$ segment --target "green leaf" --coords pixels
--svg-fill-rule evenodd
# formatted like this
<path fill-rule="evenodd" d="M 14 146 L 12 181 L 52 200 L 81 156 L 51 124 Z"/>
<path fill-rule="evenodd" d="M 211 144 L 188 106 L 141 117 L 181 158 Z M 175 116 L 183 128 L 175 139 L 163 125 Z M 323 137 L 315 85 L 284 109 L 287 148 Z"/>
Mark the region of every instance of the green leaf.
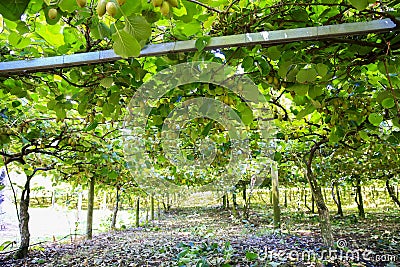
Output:
<path fill-rule="evenodd" d="M 273 160 L 279 162 L 282 158 L 282 154 L 279 152 L 275 152 L 274 155 L 273 159 L 275 159 Z"/>
<path fill-rule="evenodd" d="M 9 136 L 10 135 L 0 135 L 0 144 L 6 144 L 11 142 L 11 140 Z"/>
<path fill-rule="evenodd" d="M 154 125 L 157 125 L 158 126 L 163 124 L 163 118 L 161 116 L 157 115 L 153 116 L 152 118 Z"/>
<path fill-rule="evenodd" d="M 242 62 L 242 66 L 245 72 L 246 72 L 253 68 L 254 66 L 254 61 L 253 57 L 249 56 L 246 56 L 243 60 Z"/>
<path fill-rule="evenodd" d="M 201 31 L 201 24 L 197 21 L 193 21 L 189 23 L 183 23 L 179 22 L 176 24 L 179 31 L 180 32 L 185 36 L 188 37 L 190 37 L 197 34 L 197 33 Z"/>
<path fill-rule="evenodd" d="M 202 132 L 201 135 L 203 136 L 207 136 L 213 125 L 213 123 L 211 120 L 205 127 Z"/>
<path fill-rule="evenodd" d="M 104 116 L 105 117 L 109 117 L 114 110 L 115 109 L 114 105 L 113 105 L 109 103 L 104 103 L 103 107 L 102 108 L 102 112 Z"/>
<path fill-rule="evenodd" d="M 139 42 L 142 47 L 144 46 L 151 35 L 151 26 L 143 16 L 132 15 L 126 18 L 125 26 L 124 30 L 131 35 Z"/>
<path fill-rule="evenodd" d="M 296 119 L 298 119 L 298 120 L 304 117 L 309 114 L 310 114 L 316 110 L 315 106 L 311 104 L 308 105 L 296 115 Z"/>
<path fill-rule="evenodd" d="M 357 10 L 361 11 L 365 9 L 367 6 L 368 8 L 368 0 L 349 0 L 352 6 L 354 6 Z"/>
<path fill-rule="evenodd" d="M 309 85 L 305 84 L 294 84 L 294 85 L 287 88 L 288 91 L 293 91 L 297 94 L 296 95 L 302 96 L 306 95 L 309 89 Z"/>
<path fill-rule="evenodd" d="M 66 116 L 66 111 L 60 106 L 56 105 L 55 109 L 57 118 L 60 119 L 64 119 Z"/>
<path fill-rule="evenodd" d="M 114 170 L 110 172 L 109 171 L 108 176 L 110 179 L 114 179 L 118 178 L 119 174 L 115 171 Z"/>
<path fill-rule="evenodd" d="M 246 108 L 240 112 L 240 116 L 244 124 L 247 125 L 251 124 L 253 121 L 253 115 L 252 110 L 248 107 Z"/>
<path fill-rule="evenodd" d="M 316 70 L 319 75 L 323 77 L 328 73 L 328 66 L 322 63 L 318 63 L 316 66 Z"/>
<path fill-rule="evenodd" d="M 7 241 L 3 242 L 0 246 L 0 251 L 2 251 L 11 244 L 14 242 L 12 241 Z"/>
<path fill-rule="evenodd" d="M 204 49 L 208 44 L 211 38 L 210 36 L 205 36 L 198 38 L 195 43 L 195 46 L 198 51 L 203 51 Z"/>
<path fill-rule="evenodd" d="M 115 53 L 123 58 L 136 57 L 140 55 L 141 46 L 135 38 L 125 30 L 117 30 L 113 35 L 112 37 L 114 41 L 113 50 L 114 48 Z"/>
<path fill-rule="evenodd" d="M 88 125 L 85 129 L 85 131 L 89 131 L 93 130 L 98 126 L 98 122 L 96 121 L 94 121 Z"/>
<path fill-rule="evenodd" d="M 21 16 L 24 12 L 30 1 L 31 0 L 14 0 L 12 1 L 0 1 L 0 14 L 2 14 L 4 18 L 14 21 L 20 20 Z"/>
<path fill-rule="evenodd" d="M 125 16 L 129 16 L 134 13 L 138 13 L 142 11 L 142 1 L 136 0 L 138 1 L 127 1 L 120 7 L 121 11 L 124 15 Z M 144 8 L 143 11 L 145 11 Z"/>
<path fill-rule="evenodd" d="M 100 86 L 101 85 L 106 88 L 107 88 L 111 87 L 114 81 L 112 77 L 105 77 L 107 78 L 103 78 L 100 82 Z"/>
<path fill-rule="evenodd" d="M 86 114 L 86 110 L 88 103 L 86 101 L 82 101 L 78 106 L 78 111 L 80 115 L 84 115 Z"/>
<path fill-rule="evenodd" d="M 335 143 L 337 143 L 340 139 L 344 137 L 344 132 L 342 128 L 340 127 L 334 127 L 331 132 L 329 137 L 329 141 Z"/>
<path fill-rule="evenodd" d="M 382 104 L 383 107 L 389 109 L 394 107 L 395 106 L 395 102 L 393 98 L 387 98 L 383 100 L 381 104 Z"/>
<path fill-rule="evenodd" d="M 53 100 L 55 99 L 51 100 L 47 103 L 47 108 L 51 110 L 55 110 L 54 109 L 57 103 L 57 100 Z"/>
<path fill-rule="evenodd" d="M 246 253 L 245 255 L 247 260 L 252 261 L 257 259 L 258 258 L 258 254 L 253 252 L 246 252 Z"/>
<path fill-rule="evenodd" d="M 363 130 L 361 131 L 359 131 L 359 135 L 363 140 L 368 141 L 369 141 L 369 137 L 367 132 Z"/>
<path fill-rule="evenodd" d="M 267 56 L 272 60 L 278 60 L 280 58 L 281 54 L 281 53 L 278 48 L 277 46 L 272 46 L 267 49 Z"/>
<path fill-rule="evenodd" d="M 383 120 L 383 116 L 381 114 L 375 113 L 371 113 L 368 117 L 369 122 L 373 125 L 376 126 L 378 126 Z"/>
<path fill-rule="evenodd" d="M 77 5 L 76 0 L 61 0 L 58 5 L 59 8 L 63 11 L 65 11 L 71 13 L 77 10 Z"/>
<path fill-rule="evenodd" d="M 110 104 L 117 105 L 119 102 L 120 98 L 120 94 L 119 92 L 115 92 L 111 94 L 108 100 Z"/>
<path fill-rule="evenodd" d="M 300 83 L 313 82 L 315 81 L 318 75 L 316 70 L 313 68 L 309 68 L 311 69 L 302 69 L 298 72 L 296 76 L 296 80 Z"/>
<path fill-rule="evenodd" d="M 313 99 L 314 99 L 319 96 L 323 94 L 323 87 L 319 86 L 311 86 L 308 91 L 308 95 Z"/>
<path fill-rule="evenodd" d="M 268 75 L 270 73 L 271 69 L 270 65 L 268 63 L 264 58 L 265 57 L 258 57 L 257 59 L 257 63 L 260 70 L 263 75 Z"/>

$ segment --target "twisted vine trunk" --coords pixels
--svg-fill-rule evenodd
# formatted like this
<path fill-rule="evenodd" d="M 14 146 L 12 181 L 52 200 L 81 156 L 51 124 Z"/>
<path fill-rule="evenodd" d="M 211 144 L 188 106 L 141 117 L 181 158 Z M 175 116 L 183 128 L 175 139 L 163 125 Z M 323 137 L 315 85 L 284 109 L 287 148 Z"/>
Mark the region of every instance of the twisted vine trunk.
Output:
<path fill-rule="evenodd" d="M 337 207 L 337 214 L 342 217 L 343 217 L 343 213 L 342 204 L 340 193 L 338 185 L 338 182 L 334 182 L 332 188 L 332 197 Z M 335 195 L 336 192 L 336 197 Z"/>
<path fill-rule="evenodd" d="M 325 139 L 314 144 L 310 151 L 309 157 L 306 166 L 306 176 L 308 181 L 318 209 L 319 220 L 320 226 L 321 234 L 323 241 L 326 246 L 333 247 L 334 243 L 329 210 L 325 202 L 323 194 L 320 186 L 316 178 L 313 173 L 312 168 L 312 161 L 314 157 L 316 151 L 320 146 L 329 140 Z"/>
<path fill-rule="evenodd" d="M 21 195 L 20 203 L 19 218 L 19 227 L 21 239 L 20 245 L 18 249 L 14 255 L 14 258 L 18 259 L 25 258 L 28 253 L 30 242 L 29 221 L 30 217 L 29 213 L 30 197 L 30 184 L 31 180 L 38 171 L 45 171 L 49 170 L 53 168 L 53 166 L 46 167 L 39 167 L 34 169 L 32 173 L 28 175 L 23 189 Z"/>
<path fill-rule="evenodd" d="M 155 206 L 154 199 L 154 195 L 151 195 L 151 221 L 154 221 L 155 219 Z"/>
<path fill-rule="evenodd" d="M 400 202 L 398 198 L 398 197 L 394 191 L 394 187 L 390 185 L 390 179 L 389 177 L 386 181 L 386 187 L 389 194 L 389 195 L 395 204 L 396 203 L 400 208 Z"/>
<path fill-rule="evenodd" d="M 365 212 L 364 207 L 362 193 L 361 180 L 357 175 L 356 180 L 356 190 L 355 201 L 357 205 L 359 213 L 359 217 L 361 218 L 365 218 Z"/>
<path fill-rule="evenodd" d="M 136 205 L 135 209 L 136 207 L 135 216 L 135 226 L 138 227 L 140 226 L 140 197 L 138 196 L 136 200 Z"/>
<path fill-rule="evenodd" d="M 115 205 L 113 211 L 111 223 L 111 229 L 115 229 L 116 227 L 116 223 L 117 215 L 119 208 L 120 196 L 119 192 L 120 190 L 119 186 L 117 186 L 116 195 L 116 200 Z"/>
<path fill-rule="evenodd" d="M 21 239 L 21 242 L 19 247 L 17 251 L 14 255 L 14 258 L 19 259 L 24 258 L 27 256 L 30 243 L 29 221 L 30 217 L 29 213 L 30 195 L 30 185 L 31 177 L 28 177 L 25 184 L 24 188 L 21 194 L 20 204 L 20 208 L 19 215 L 20 213 L 19 222 L 19 227 Z"/>

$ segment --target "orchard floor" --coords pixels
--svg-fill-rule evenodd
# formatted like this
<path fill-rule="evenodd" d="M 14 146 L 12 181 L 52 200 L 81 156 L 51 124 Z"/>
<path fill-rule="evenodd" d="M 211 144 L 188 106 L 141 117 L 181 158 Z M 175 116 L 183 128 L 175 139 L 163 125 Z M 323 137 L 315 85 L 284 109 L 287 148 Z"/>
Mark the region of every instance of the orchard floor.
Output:
<path fill-rule="evenodd" d="M 400 222 L 399 213 L 391 212 L 383 214 L 374 213 L 364 220 L 358 220 L 354 215 L 348 215 L 341 219 L 333 218 L 333 226 L 337 249 L 328 249 L 323 247 L 319 234 L 316 215 L 303 213 L 284 213 L 282 217 L 282 232 L 273 231 L 270 213 L 251 214 L 249 221 L 244 221 L 234 218 L 229 211 L 213 208 L 196 208 L 175 209 L 162 215 L 161 219 L 142 227 L 98 234 L 90 241 L 78 240 L 72 243 L 54 243 L 34 247 L 27 259 L 16 261 L 4 254 L 0 256 L 0 267 L 19 266 L 161 266 L 356 266 L 400 266 Z"/>

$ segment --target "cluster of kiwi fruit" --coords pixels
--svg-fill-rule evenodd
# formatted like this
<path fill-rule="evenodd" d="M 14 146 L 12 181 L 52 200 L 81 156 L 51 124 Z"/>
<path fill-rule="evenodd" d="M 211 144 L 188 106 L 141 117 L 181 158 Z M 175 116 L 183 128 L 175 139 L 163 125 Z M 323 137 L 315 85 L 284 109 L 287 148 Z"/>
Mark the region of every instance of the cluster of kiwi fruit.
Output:
<path fill-rule="evenodd" d="M 109 16 L 114 17 L 115 17 L 118 11 L 118 6 L 121 6 L 126 3 L 126 0 L 116 0 L 118 1 L 110 0 L 111 1 L 105 0 L 99 0 L 96 9 L 96 11 L 99 17 L 102 17 L 106 12 Z M 78 1 L 80 0 L 76 0 Z"/>
<path fill-rule="evenodd" d="M 121 6 L 126 3 L 126 0 L 99 0 L 97 4 L 96 10 L 97 14 L 101 17 L 106 13 L 112 17 L 114 17 L 117 13 L 118 9 L 118 5 Z M 56 8 L 51 8 L 48 10 L 48 14 L 47 14 L 49 19 L 53 20 L 57 18 L 58 12 Z M 87 0 L 76 0 L 78 6 L 82 8 L 86 6 L 87 4 Z"/>
<path fill-rule="evenodd" d="M 10 135 L 14 132 L 9 128 L 5 127 L 0 127 L 0 135 Z"/>
<path fill-rule="evenodd" d="M 170 12 L 170 9 L 174 7 L 178 7 L 178 0 L 152 0 L 152 3 L 154 7 L 160 7 L 160 11 L 163 16 L 168 16 Z"/>

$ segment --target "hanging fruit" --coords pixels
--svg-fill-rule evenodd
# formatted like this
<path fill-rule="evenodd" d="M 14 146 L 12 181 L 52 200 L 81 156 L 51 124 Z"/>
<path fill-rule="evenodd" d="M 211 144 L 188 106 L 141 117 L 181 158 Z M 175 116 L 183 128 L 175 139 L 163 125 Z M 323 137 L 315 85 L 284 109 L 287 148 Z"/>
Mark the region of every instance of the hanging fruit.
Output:
<path fill-rule="evenodd" d="M 52 20 L 56 19 L 58 14 L 58 13 L 57 9 L 53 8 L 50 8 L 48 11 L 48 18 Z"/>
<path fill-rule="evenodd" d="M 76 0 L 76 1 L 78 5 L 78 6 L 82 8 L 86 6 L 87 2 L 87 0 Z"/>

